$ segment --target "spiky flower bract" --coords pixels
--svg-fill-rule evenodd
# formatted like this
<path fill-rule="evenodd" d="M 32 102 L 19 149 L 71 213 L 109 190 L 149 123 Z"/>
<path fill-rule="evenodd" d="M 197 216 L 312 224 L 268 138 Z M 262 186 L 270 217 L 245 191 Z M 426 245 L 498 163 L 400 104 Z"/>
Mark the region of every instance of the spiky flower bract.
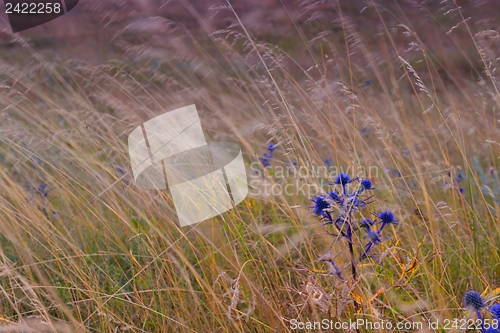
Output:
<path fill-rule="evenodd" d="M 381 242 L 382 240 L 377 232 L 372 231 L 368 231 L 367 234 L 366 238 L 368 238 L 373 244 L 377 244 Z"/>
<path fill-rule="evenodd" d="M 335 191 L 333 191 L 329 193 L 329 197 L 335 202 L 341 204 L 343 203 L 343 200 L 340 194 Z"/>
<path fill-rule="evenodd" d="M 360 221 L 359 226 L 361 227 L 369 230 L 374 223 L 375 222 L 368 218 L 365 218 Z"/>

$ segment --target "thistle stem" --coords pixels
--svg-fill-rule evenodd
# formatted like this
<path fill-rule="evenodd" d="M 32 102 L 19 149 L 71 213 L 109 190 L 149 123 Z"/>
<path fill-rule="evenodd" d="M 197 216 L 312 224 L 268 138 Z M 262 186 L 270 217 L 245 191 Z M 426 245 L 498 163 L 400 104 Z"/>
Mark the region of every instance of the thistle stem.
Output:
<path fill-rule="evenodd" d="M 357 278 L 356 263 L 354 257 L 354 249 L 352 241 L 352 237 L 351 218 L 349 214 L 346 234 L 347 236 L 349 249 L 351 262 L 351 272 L 354 280 L 358 279 Z"/>

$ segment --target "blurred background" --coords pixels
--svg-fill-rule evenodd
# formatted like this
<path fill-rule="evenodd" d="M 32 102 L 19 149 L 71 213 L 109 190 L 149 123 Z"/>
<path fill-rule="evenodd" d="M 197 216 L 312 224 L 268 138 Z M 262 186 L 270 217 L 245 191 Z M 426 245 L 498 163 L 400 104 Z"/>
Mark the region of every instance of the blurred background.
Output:
<path fill-rule="evenodd" d="M 341 323 L 361 317 L 372 321 L 419 322 L 477 318 L 478 313 L 491 321 L 496 317 L 488 308 L 500 299 L 500 230 L 499 125 L 500 95 L 496 75 L 500 60 L 500 1 L 494 0 L 330 0 L 238 0 L 229 2 L 193 0 L 83 0 L 65 16 L 13 35 L 6 16 L 0 13 L 0 332 L 296 332 L 291 323 L 326 319 Z M 195 103 L 208 141 L 236 142 L 243 150 L 249 178 L 257 189 L 276 185 L 277 193 L 251 195 L 233 210 L 198 224 L 181 229 L 168 191 L 144 190 L 134 185 L 126 141 L 131 131 L 155 116 Z M 360 247 L 352 250 L 325 229 L 324 210 L 332 205 L 317 199 L 331 190 L 340 169 L 373 183 L 374 199 L 355 215 L 357 223 L 389 209 L 397 219 L 377 237 L 358 227 L 351 236 Z M 324 166 L 333 174 L 282 175 L 278 168 Z M 472 288 L 480 293 L 471 295 L 479 306 L 476 313 L 465 310 L 464 293 Z M 352 264 L 355 254 L 362 256 L 367 242 L 376 249 L 376 256 Z M 300 187 L 323 185 L 322 192 L 301 192 Z M 456 326 L 445 332 L 473 332 Z M 344 332 L 374 332 L 362 327 Z M 294 184 L 290 193 L 281 191 L 286 184 Z M 405 331 L 435 332 L 427 327 Z M 335 266 L 346 278 L 341 280 Z"/>
<path fill-rule="evenodd" d="M 330 32 L 341 44 L 344 32 L 340 23 L 341 18 L 348 18 L 350 23 L 363 38 L 365 46 L 376 53 L 379 44 L 381 31 L 385 28 L 391 29 L 395 45 L 405 52 L 417 51 L 409 49 L 404 29 L 400 24 L 410 22 L 411 28 L 418 31 L 418 37 L 440 62 L 442 76 L 447 71 L 460 69 L 469 78 L 473 78 L 480 66 L 479 56 L 474 51 L 469 30 L 454 26 L 458 24 L 456 12 L 447 13 L 452 7 L 445 6 L 452 1 L 429 1 L 415 0 L 393 1 L 389 0 L 375 2 L 381 10 L 379 14 L 370 9 L 375 3 L 362 0 L 355 0 L 342 3 L 338 1 L 339 9 L 327 1 L 238 0 L 230 2 L 242 23 L 252 36 L 280 47 L 306 68 L 315 63 L 303 45 L 305 36 L 297 32 L 297 25 L 306 32 L 314 32 L 320 21 L 332 28 Z M 144 32 L 139 38 L 146 38 L 158 47 L 158 56 L 169 57 L 178 56 L 182 41 L 168 39 L 165 27 L 160 28 L 151 18 L 163 18 L 179 24 L 198 41 L 208 40 L 210 34 L 233 25 L 236 19 L 230 11 L 224 9 L 227 4 L 222 1 L 209 0 L 173 1 L 151 0 L 81 0 L 77 7 L 58 19 L 20 33 L 22 37 L 29 38 L 35 48 L 47 54 L 56 55 L 62 59 L 77 58 L 93 63 L 103 63 L 111 59 L 120 58 L 132 60 L 114 41 L 113 37 L 127 27 L 132 32 Z M 463 9 L 463 15 L 472 30 L 497 27 L 500 2 L 493 0 L 457 0 L 456 4 Z M 18 49 L 9 36 L 4 35 L 2 39 L 2 57 L 15 59 Z M 9 32 L 8 20 L 3 9 L 0 14 L 2 30 Z M 445 33 L 456 29 L 453 34 Z M 384 24 L 379 20 L 383 16 Z"/>

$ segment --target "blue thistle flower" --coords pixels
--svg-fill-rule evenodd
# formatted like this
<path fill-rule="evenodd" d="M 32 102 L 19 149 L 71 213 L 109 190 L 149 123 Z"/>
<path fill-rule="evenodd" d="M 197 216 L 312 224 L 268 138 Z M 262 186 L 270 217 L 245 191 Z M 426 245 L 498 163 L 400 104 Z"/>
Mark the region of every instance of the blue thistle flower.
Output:
<path fill-rule="evenodd" d="M 391 224 L 397 224 L 398 221 L 395 220 L 395 216 L 393 212 L 389 210 L 385 210 L 380 213 L 376 216 L 381 220 L 382 224 L 382 225 Z"/>
<path fill-rule="evenodd" d="M 379 231 L 380 232 L 384 229 L 386 225 L 391 224 L 398 224 L 398 221 L 395 220 L 395 216 L 393 212 L 389 210 L 384 210 L 386 211 L 382 211 L 379 215 L 375 215 L 381 220 L 381 225 Z"/>
<path fill-rule="evenodd" d="M 481 296 L 477 291 L 473 290 L 469 290 L 465 293 L 464 298 L 464 304 L 465 308 L 469 309 L 474 311 L 478 319 L 481 324 L 481 332 L 487 332 L 486 328 L 485 330 L 483 319 L 481 314 L 480 309 L 485 306 L 485 303 Z"/>
<path fill-rule="evenodd" d="M 327 202 L 323 196 L 318 196 L 315 200 L 311 199 L 311 200 L 314 204 L 310 207 L 315 215 L 323 217 L 327 215 L 325 211 L 326 209 L 330 208 L 330 204 Z"/>
<path fill-rule="evenodd" d="M 352 182 L 352 180 L 348 175 L 344 173 L 340 173 L 336 178 L 334 183 L 340 185 L 345 185 L 351 182 Z"/>
<path fill-rule="evenodd" d="M 367 179 L 363 179 L 361 182 L 361 187 L 362 185 L 363 189 L 370 190 L 372 188 L 372 184 L 371 180 Z"/>
<path fill-rule="evenodd" d="M 368 179 L 363 179 L 361 182 L 361 187 L 362 185 L 365 190 L 370 190 L 372 187 L 372 181 Z"/>
<path fill-rule="evenodd" d="M 336 184 L 342 186 L 342 191 L 339 192 L 335 189 L 327 194 L 318 196 L 314 199 L 310 200 L 314 203 L 310 207 L 312 212 L 323 222 L 324 227 L 328 226 L 326 234 L 336 237 L 334 243 L 340 239 L 345 240 L 351 258 L 350 263 L 351 271 L 353 279 L 357 280 L 357 264 L 362 260 L 369 257 L 377 259 L 380 264 L 382 264 L 381 257 L 371 253 L 372 248 L 383 241 L 390 239 L 381 237 L 381 232 L 386 224 L 397 224 L 394 213 L 388 210 L 380 212 L 379 214 L 371 213 L 379 219 L 376 221 L 366 218 L 360 220 L 355 218 L 353 213 L 360 210 L 373 201 L 369 201 L 373 196 L 363 196 L 364 191 L 373 189 L 373 184 L 369 179 L 359 180 L 359 178 L 352 178 L 345 173 L 340 173 L 335 179 L 332 185 Z M 340 277 L 341 269 L 336 264 L 334 258 L 323 259 L 331 264 L 335 274 Z M 363 229 L 366 233 L 364 245 L 358 243 L 355 231 Z M 351 193 L 347 185 L 355 181 L 360 181 L 360 187 L 356 187 Z M 357 261 L 355 255 L 358 245 L 363 252 Z M 374 225 L 382 225 L 377 229 L 373 228 Z"/>
<path fill-rule="evenodd" d="M 277 146 L 275 144 L 271 143 L 269 143 L 267 147 L 268 151 L 272 154 L 272 152 L 276 150 L 277 148 Z"/>
<path fill-rule="evenodd" d="M 273 158 L 273 153 L 277 148 L 277 146 L 275 144 L 271 143 L 267 145 L 267 148 L 268 152 L 264 153 L 262 157 L 259 157 L 259 161 L 260 161 L 264 168 L 271 166 L 271 161 Z"/>
<path fill-rule="evenodd" d="M 477 311 L 478 310 L 484 306 L 484 302 L 481 296 L 477 291 L 473 290 L 470 290 L 465 293 L 464 298 L 464 304 L 466 308 L 472 308 L 472 309 Z"/>
<path fill-rule="evenodd" d="M 264 153 L 262 158 L 261 156 L 259 159 L 263 166 L 265 168 L 270 166 L 270 162 L 272 159 L 273 158 L 272 153 Z"/>
<path fill-rule="evenodd" d="M 496 319 L 500 320 L 500 304 L 494 304 L 489 310 L 493 315 L 495 318 Z"/>
<path fill-rule="evenodd" d="M 270 166 L 270 162 L 268 158 L 262 157 L 260 157 L 259 160 L 265 169 L 266 168 Z"/>
<path fill-rule="evenodd" d="M 460 184 L 464 178 L 464 177 L 459 169 L 459 171 L 457 173 L 455 178 L 452 178 L 451 182 L 454 189 L 459 190 L 457 191 L 462 194 L 466 191 L 464 189 Z M 448 176 L 451 177 L 451 172 L 448 172 Z"/>

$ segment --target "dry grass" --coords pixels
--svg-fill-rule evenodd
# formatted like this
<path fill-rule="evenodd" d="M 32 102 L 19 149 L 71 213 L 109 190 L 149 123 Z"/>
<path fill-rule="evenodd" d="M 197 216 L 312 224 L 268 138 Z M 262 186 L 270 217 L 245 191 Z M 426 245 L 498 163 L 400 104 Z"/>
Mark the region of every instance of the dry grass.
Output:
<path fill-rule="evenodd" d="M 491 21 L 467 20 L 467 6 L 460 8 L 449 1 L 419 16 L 397 6 L 383 7 L 384 1 L 369 1 L 367 9 L 354 18 L 351 7 L 305 1 L 300 7 L 283 7 L 294 27 L 293 44 L 288 51 L 254 37 L 237 10 L 227 4 L 211 9 L 224 13 L 228 26 L 217 31 L 187 3 L 186 9 L 202 26 L 196 37 L 178 23 L 157 17 L 137 19 L 116 33 L 111 43 L 126 57 L 95 66 L 80 60 L 57 61 L 38 51 L 20 36 L 11 36 L 19 54 L 30 60 L 28 65 L 5 60 L 0 63 L 0 194 L 0 332 L 291 332 L 291 321 L 368 319 L 372 321 L 420 321 L 465 318 L 461 300 L 466 289 L 475 288 L 493 301 L 499 293 L 499 196 L 497 159 L 500 155 L 498 120 L 500 96 L 495 76 L 499 60 L 500 36 L 489 27 Z M 156 115 L 193 103 L 197 105 L 207 139 L 238 142 L 244 151 L 250 177 L 257 178 L 250 166 L 265 150 L 266 142 L 276 142 L 280 148 L 266 179 L 282 184 L 274 169 L 296 161 L 299 166 L 323 165 L 327 157 L 339 168 L 367 169 L 377 188 L 374 209 L 393 209 L 402 223 L 388 232 L 392 240 L 381 245 L 384 268 L 369 260 L 360 268 L 360 280 L 343 282 L 328 272 L 328 266 L 315 260 L 329 248 L 330 240 L 317 220 L 308 213 L 308 194 L 251 196 L 231 211 L 194 226 L 179 228 L 168 192 L 136 188 L 128 164 L 127 135 L 137 126 Z M 459 54 L 444 59 L 434 52 L 443 46 L 432 44 L 431 35 L 454 45 Z M 322 177 L 313 175 L 288 180 L 308 185 L 320 184 Z M 431 19 L 441 30 L 431 32 L 421 23 Z M 367 15 L 372 33 L 355 22 Z M 465 179 L 458 185 L 453 182 L 459 171 Z M 478 9 L 489 5 L 478 1 Z"/>

